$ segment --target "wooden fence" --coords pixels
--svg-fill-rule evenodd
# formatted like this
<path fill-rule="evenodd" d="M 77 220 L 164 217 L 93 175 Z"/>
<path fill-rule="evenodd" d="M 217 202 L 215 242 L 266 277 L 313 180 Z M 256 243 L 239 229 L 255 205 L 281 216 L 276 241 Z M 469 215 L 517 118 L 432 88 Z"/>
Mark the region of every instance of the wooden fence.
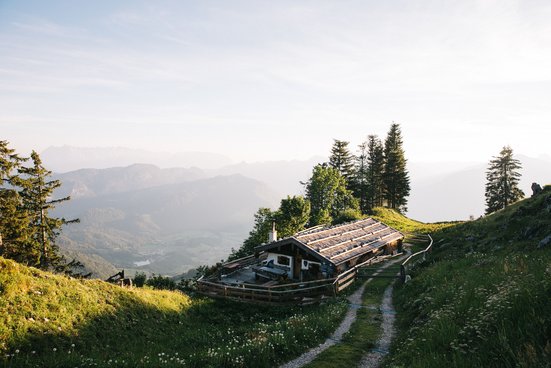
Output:
<path fill-rule="evenodd" d="M 433 241 L 432 237 L 427 234 L 426 236 L 429 243 L 426 248 L 411 255 L 401 264 L 400 271 L 400 277 L 403 282 L 406 282 L 406 278 L 408 273 L 414 265 L 418 262 L 422 260 L 426 260 L 427 255 L 432 251 Z M 419 235 L 418 238 L 419 240 Z"/>
<path fill-rule="evenodd" d="M 319 302 L 321 299 L 335 296 L 353 283 L 359 276 L 359 271 L 363 268 L 380 262 L 388 258 L 397 256 L 386 255 L 374 257 L 342 273 L 335 278 L 287 284 L 280 284 L 267 286 L 247 283 L 243 283 L 238 285 L 228 285 L 220 282 L 215 278 L 207 278 L 201 277 L 197 282 L 197 291 L 202 294 L 211 297 L 228 299 L 261 304 L 284 305 L 309 304 Z M 252 261 L 251 257 L 247 257 L 229 263 L 223 266 L 232 269 L 234 264 L 245 265 L 252 265 L 256 262 Z"/>

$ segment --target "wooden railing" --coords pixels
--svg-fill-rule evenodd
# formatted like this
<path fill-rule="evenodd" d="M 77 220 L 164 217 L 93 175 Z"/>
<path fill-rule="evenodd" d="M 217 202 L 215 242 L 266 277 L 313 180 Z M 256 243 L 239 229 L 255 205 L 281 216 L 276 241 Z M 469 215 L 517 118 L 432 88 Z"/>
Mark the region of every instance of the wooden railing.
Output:
<path fill-rule="evenodd" d="M 431 252 L 433 244 L 433 240 L 431 236 L 427 234 L 427 236 L 429 243 L 426 248 L 411 255 L 401 264 L 400 271 L 400 277 L 404 283 L 406 280 L 409 270 L 418 262 L 422 259 L 423 261 L 426 260 L 427 254 Z"/>
<path fill-rule="evenodd" d="M 200 293 L 213 297 L 223 298 L 263 304 L 306 304 L 319 301 L 324 296 L 333 295 L 333 283 L 335 279 L 329 279 L 300 283 L 278 285 L 266 287 L 266 286 L 250 284 L 243 284 L 239 286 L 232 286 L 200 279 L 197 281 L 197 288 Z"/>
<path fill-rule="evenodd" d="M 309 304 L 318 302 L 325 297 L 334 297 L 353 283 L 359 277 L 359 270 L 366 267 L 384 261 L 392 255 L 374 257 L 342 273 L 338 277 L 326 279 L 286 284 L 271 285 L 269 286 L 247 283 L 243 283 L 238 285 L 228 285 L 217 281 L 217 278 L 207 278 L 201 277 L 197 282 L 197 291 L 202 294 L 212 297 L 229 299 L 262 304 L 275 304 L 279 305 L 300 304 Z M 243 264 L 255 264 L 247 256 L 245 258 L 228 263 L 228 265 L 236 263 Z"/>

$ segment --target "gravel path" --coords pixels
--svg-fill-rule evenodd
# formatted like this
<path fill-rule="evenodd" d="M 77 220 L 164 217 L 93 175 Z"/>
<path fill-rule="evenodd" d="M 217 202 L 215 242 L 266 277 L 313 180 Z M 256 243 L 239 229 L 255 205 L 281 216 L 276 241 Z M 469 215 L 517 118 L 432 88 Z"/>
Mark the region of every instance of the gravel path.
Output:
<path fill-rule="evenodd" d="M 322 344 L 308 351 L 297 358 L 280 366 L 280 368 L 299 368 L 313 361 L 317 356 L 319 354 L 331 346 L 340 342 L 344 334 L 349 331 L 350 327 L 356 319 L 357 311 L 361 305 L 362 296 L 365 288 L 374 278 L 370 278 L 357 290 L 348 297 L 349 305 L 348 311 L 344 319 L 331 336 Z M 373 275 L 377 275 L 386 268 L 402 259 L 402 257 L 389 262 L 385 262 Z M 392 290 L 390 291 L 390 298 L 392 294 Z M 392 307 L 392 302 L 390 302 L 390 306 Z"/>
<path fill-rule="evenodd" d="M 383 297 L 380 309 L 383 316 L 383 320 L 381 324 L 382 334 L 377 343 L 376 347 L 369 353 L 363 357 L 358 367 L 363 368 L 378 368 L 384 356 L 387 355 L 390 345 L 395 333 L 395 329 L 394 325 L 396 312 L 395 312 L 392 301 L 392 297 L 394 282 L 386 288 Z"/>

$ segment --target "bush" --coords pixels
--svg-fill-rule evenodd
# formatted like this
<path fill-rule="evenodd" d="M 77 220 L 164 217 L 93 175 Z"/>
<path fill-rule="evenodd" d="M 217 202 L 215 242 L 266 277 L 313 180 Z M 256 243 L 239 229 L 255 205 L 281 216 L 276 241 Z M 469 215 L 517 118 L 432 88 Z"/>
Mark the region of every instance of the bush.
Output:
<path fill-rule="evenodd" d="M 146 274 L 142 272 L 137 272 L 139 273 L 136 273 L 133 279 L 133 285 L 137 287 L 143 287 L 146 282 L 147 278 Z"/>
<path fill-rule="evenodd" d="M 145 282 L 146 285 L 150 286 L 155 289 L 166 290 L 174 290 L 176 289 L 176 285 L 175 281 L 168 277 L 165 277 L 158 275 L 157 276 L 153 275 L 153 277 L 152 277 Z"/>
<path fill-rule="evenodd" d="M 364 217 L 359 210 L 353 209 L 347 209 L 345 210 L 340 212 L 337 217 L 333 220 L 332 224 L 334 225 L 341 224 L 347 222 L 358 220 Z"/>

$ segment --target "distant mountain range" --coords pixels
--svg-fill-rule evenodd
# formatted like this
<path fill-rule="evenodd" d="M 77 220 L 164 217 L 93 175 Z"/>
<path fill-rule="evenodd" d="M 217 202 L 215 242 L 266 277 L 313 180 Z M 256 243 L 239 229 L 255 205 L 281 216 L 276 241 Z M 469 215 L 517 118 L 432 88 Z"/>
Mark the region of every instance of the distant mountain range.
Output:
<path fill-rule="evenodd" d="M 50 170 L 60 173 L 78 170 L 84 168 L 91 168 L 102 169 L 106 168 L 126 166 L 138 163 L 152 164 L 162 168 L 177 167 L 198 167 L 204 169 L 217 169 L 231 164 L 231 160 L 227 157 L 220 154 L 205 152 L 184 152 L 176 153 L 158 152 L 120 147 L 84 147 L 58 146 L 56 147 L 50 147 L 40 153 L 42 159 Z"/>
<path fill-rule="evenodd" d="M 89 197 L 95 197 L 110 194 L 120 193 L 170 184 L 185 182 L 206 178 L 205 172 L 197 168 L 177 168 L 163 169 L 151 164 L 135 164 L 125 167 L 114 167 L 106 169 L 82 169 L 62 174 L 55 174 L 53 178 L 61 180 L 63 184 L 62 188 L 58 191 L 57 195 L 70 195 L 73 199 Z"/>
<path fill-rule="evenodd" d="M 280 197 L 265 184 L 241 175 L 218 176 L 212 178 L 194 179 L 201 174 L 195 170 L 179 169 L 161 169 L 147 165 L 133 165 L 125 168 L 89 169 L 56 175 L 64 183 L 57 195 L 72 195 L 72 200 L 59 205 L 54 214 L 70 219 L 79 218 L 82 222 L 68 226 L 63 230 L 62 246 L 67 251 L 78 252 L 101 257 L 118 268 L 138 269 L 165 274 L 181 273 L 200 264 L 210 264 L 227 257 L 232 247 L 239 247 L 251 228 L 254 214 L 259 207 L 275 207 Z"/>

